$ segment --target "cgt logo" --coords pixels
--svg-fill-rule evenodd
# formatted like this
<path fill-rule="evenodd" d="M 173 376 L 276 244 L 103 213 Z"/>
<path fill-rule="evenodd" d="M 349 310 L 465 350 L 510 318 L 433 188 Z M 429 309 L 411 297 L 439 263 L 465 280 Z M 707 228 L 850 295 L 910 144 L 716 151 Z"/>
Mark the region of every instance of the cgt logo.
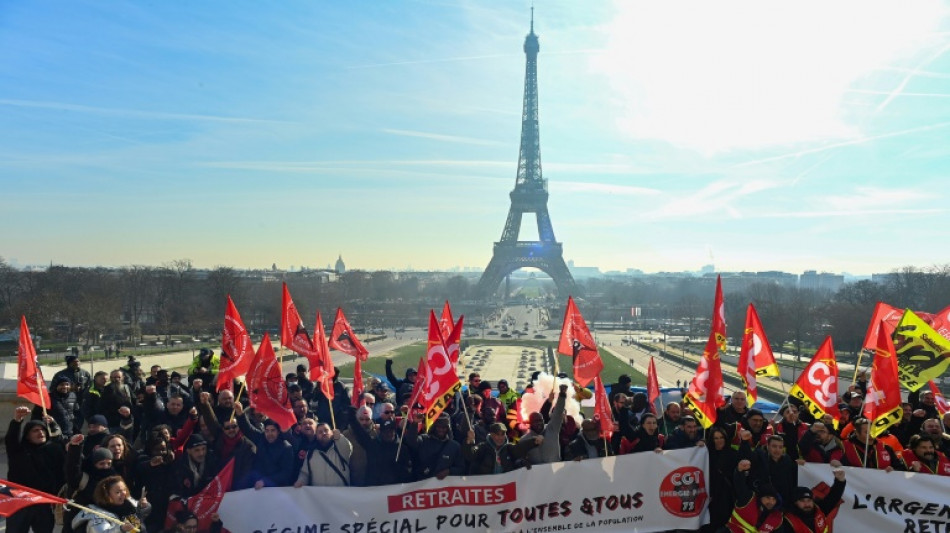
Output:
<path fill-rule="evenodd" d="M 686 466 L 674 470 L 663 479 L 660 485 L 659 497 L 664 508 L 670 513 L 679 517 L 696 517 L 704 510 L 708 496 L 702 469 L 692 466 Z"/>

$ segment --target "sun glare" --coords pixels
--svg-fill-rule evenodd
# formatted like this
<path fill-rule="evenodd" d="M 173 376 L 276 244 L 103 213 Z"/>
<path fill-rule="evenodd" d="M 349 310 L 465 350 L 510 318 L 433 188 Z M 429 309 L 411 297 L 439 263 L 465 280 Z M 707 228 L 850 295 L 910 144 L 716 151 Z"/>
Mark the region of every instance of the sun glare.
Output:
<path fill-rule="evenodd" d="M 842 105 L 847 90 L 879 70 L 887 76 L 875 76 L 876 90 L 894 91 L 906 74 L 895 72 L 893 67 L 913 68 L 943 40 L 935 33 L 947 10 L 941 2 L 816 2 L 772 3 L 744 2 L 617 2 L 616 13 L 605 30 L 608 35 L 606 50 L 592 58 L 592 68 L 607 77 L 619 130 L 635 138 L 659 139 L 708 154 L 734 149 L 762 148 L 775 145 L 860 136 L 861 123 L 847 122 Z"/>

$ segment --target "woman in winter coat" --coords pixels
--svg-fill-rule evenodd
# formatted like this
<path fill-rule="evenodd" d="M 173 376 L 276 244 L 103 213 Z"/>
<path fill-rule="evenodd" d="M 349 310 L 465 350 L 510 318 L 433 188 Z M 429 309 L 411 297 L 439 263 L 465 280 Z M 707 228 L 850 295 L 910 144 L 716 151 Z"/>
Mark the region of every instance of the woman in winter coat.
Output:
<path fill-rule="evenodd" d="M 739 459 L 739 453 L 729 443 L 729 437 L 725 429 L 715 425 L 707 432 L 706 441 L 706 446 L 709 456 L 709 490 L 710 500 L 709 505 L 710 523 L 701 528 L 700 532 L 714 532 L 725 525 L 732 513 L 735 506 L 735 494 L 732 482 Z"/>
<path fill-rule="evenodd" d="M 144 518 L 151 512 L 151 506 L 144 496 L 137 501 L 130 497 L 128 488 L 120 476 L 110 476 L 100 481 L 96 486 L 93 496 L 94 504 L 88 507 L 102 515 L 111 516 L 115 520 L 108 520 L 102 516 L 83 510 L 73 519 L 72 524 L 74 531 L 84 531 L 88 533 L 111 533 L 128 532 L 134 530 L 145 533 Z"/>

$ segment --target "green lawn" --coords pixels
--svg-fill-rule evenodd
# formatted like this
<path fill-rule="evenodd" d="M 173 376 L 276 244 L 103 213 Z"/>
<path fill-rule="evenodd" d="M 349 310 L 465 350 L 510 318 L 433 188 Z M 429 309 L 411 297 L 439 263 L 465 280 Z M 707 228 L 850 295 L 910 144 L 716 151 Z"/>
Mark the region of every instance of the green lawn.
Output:
<path fill-rule="evenodd" d="M 634 386 L 646 386 L 646 377 L 626 363 L 605 352 L 602 356 L 604 364 L 602 379 L 606 385 L 616 382 L 618 377 L 622 374 L 628 374 L 631 378 Z M 417 368 L 420 357 L 424 356 L 426 344 L 422 341 L 393 350 L 388 357 L 393 360 L 393 371 L 397 377 L 402 378 L 407 368 Z M 521 346 L 540 348 L 553 347 L 556 343 L 548 341 L 518 341 L 511 339 L 506 342 L 491 340 L 478 340 L 478 344 Z M 362 364 L 362 368 L 364 372 L 380 375 L 385 375 L 385 358 L 375 357 Z M 568 356 L 558 355 L 558 363 L 562 371 L 573 377 L 572 359 Z M 353 371 L 344 369 L 341 374 L 345 376 Z M 348 368 L 354 363 L 348 362 L 340 368 Z"/>

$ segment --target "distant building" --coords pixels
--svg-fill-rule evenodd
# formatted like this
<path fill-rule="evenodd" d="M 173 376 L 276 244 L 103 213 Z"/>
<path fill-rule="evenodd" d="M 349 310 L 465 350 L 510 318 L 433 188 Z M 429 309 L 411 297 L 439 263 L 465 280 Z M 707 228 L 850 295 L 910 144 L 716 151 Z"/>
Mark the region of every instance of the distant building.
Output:
<path fill-rule="evenodd" d="M 337 260 L 335 264 L 335 272 L 339 275 L 345 273 L 345 265 L 342 259 L 342 255 L 339 255 Z"/>
<path fill-rule="evenodd" d="M 575 266 L 574 261 L 570 259 L 567 263 L 568 270 L 575 279 L 580 278 L 598 277 L 602 275 L 602 273 L 598 267 L 589 267 Z"/>
<path fill-rule="evenodd" d="M 799 279 L 799 288 L 820 291 L 836 292 L 840 289 L 844 282 L 844 276 L 826 272 L 818 273 L 813 270 L 803 272 Z"/>
<path fill-rule="evenodd" d="M 889 273 L 875 273 L 871 275 L 871 281 L 878 284 L 884 285 L 897 280 L 897 274 L 893 272 Z"/>

